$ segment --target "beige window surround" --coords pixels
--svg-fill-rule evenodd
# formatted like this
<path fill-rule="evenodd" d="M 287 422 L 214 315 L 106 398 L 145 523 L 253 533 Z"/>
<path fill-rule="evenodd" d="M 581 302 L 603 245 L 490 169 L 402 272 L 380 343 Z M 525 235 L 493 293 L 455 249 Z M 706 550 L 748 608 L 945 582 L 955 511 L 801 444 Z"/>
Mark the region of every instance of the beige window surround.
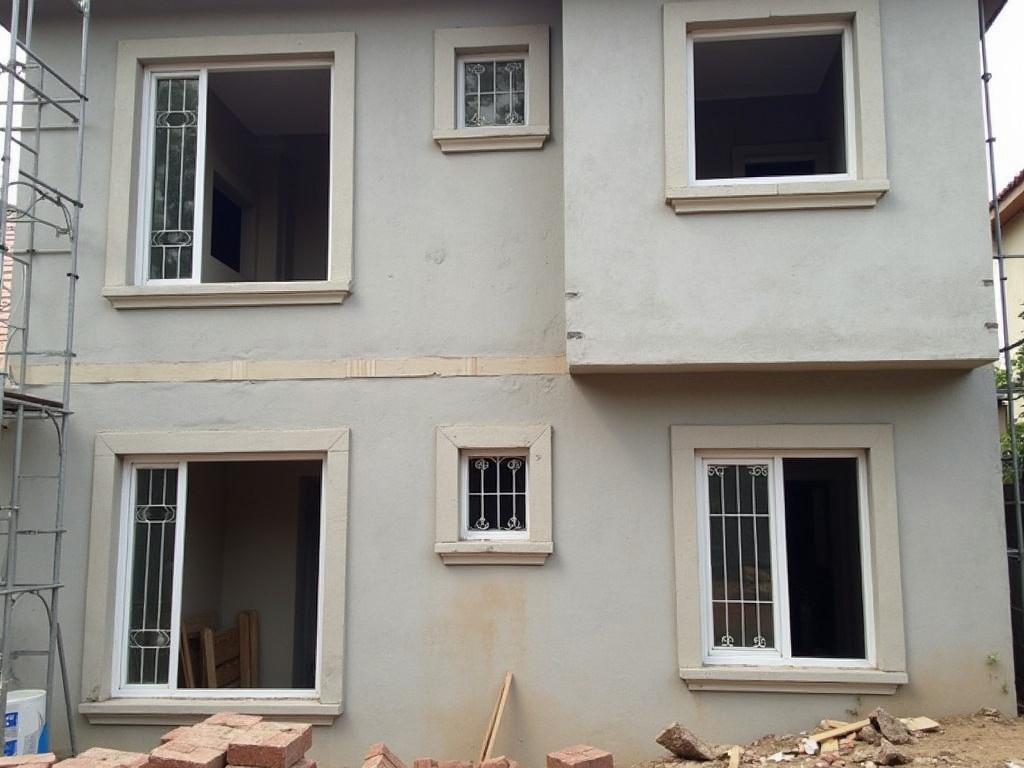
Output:
<path fill-rule="evenodd" d="M 671 430 L 672 479 L 675 562 L 678 673 L 690 690 L 859 693 L 891 694 L 908 681 L 903 621 L 893 430 L 892 425 L 839 425 L 673 426 Z M 697 475 L 701 451 L 852 450 L 866 452 L 868 517 L 872 620 L 864 623 L 873 629 L 874 663 L 873 667 L 705 665 L 702 634 L 701 569 Z"/>
<path fill-rule="evenodd" d="M 351 291 L 353 233 L 354 91 L 355 39 L 353 32 L 172 38 L 119 41 L 112 120 L 113 148 L 110 170 L 104 295 L 117 309 L 342 303 Z M 322 59 L 333 64 L 332 87 L 330 201 L 328 276 L 324 281 L 208 283 L 175 285 L 137 285 L 134 278 L 137 243 L 138 189 L 142 87 L 146 66 L 176 64 L 185 66 L 226 62 L 272 62 L 290 59 Z"/>
<path fill-rule="evenodd" d="M 78 711 L 97 724 L 182 724 L 221 710 L 239 711 L 328 724 L 343 712 L 345 589 L 345 564 L 348 494 L 349 432 L 346 428 L 328 429 L 243 431 L 100 432 L 95 439 L 88 567 L 86 576 L 85 635 L 91 639 L 83 648 L 81 704 Z M 115 634 L 120 534 L 126 460 L 149 459 L 164 460 L 170 457 L 215 457 L 219 460 L 251 458 L 255 454 L 323 455 L 323 541 L 330 541 L 334 556 L 323 558 L 323 590 L 318 693 L 317 697 L 239 698 L 204 697 L 201 690 L 195 694 L 150 698 L 114 697 L 113 681 L 117 640 Z"/>
<path fill-rule="evenodd" d="M 540 149 L 550 134 L 550 97 L 549 28 L 545 25 L 528 26 L 437 29 L 434 33 L 434 120 L 433 137 L 443 152 L 472 152 L 476 151 Z M 457 121 L 457 64 L 459 55 L 478 54 L 506 54 L 520 52 L 527 56 L 526 95 L 527 112 L 525 125 L 477 127 L 459 127 Z"/>
<path fill-rule="evenodd" d="M 678 214 L 738 211 L 830 208 L 870 208 L 890 189 L 887 172 L 879 0 L 690 0 L 665 4 L 663 18 L 664 49 L 665 200 Z M 746 30 L 766 27 L 784 28 L 788 25 L 845 22 L 851 28 L 854 142 L 851 150 L 856 172 L 852 178 L 750 183 L 694 183 L 691 165 L 691 98 L 688 71 L 688 34 L 708 30 Z"/>
<path fill-rule="evenodd" d="M 494 565 L 542 565 L 553 551 L 552 532 L 552 482 L 551 427 L 546 425 L 455 425 L 436 427 L 435 551 L 447 565 L 489 564 Z M 461 536 L 462 504 L 461 460 L 463 452 L 480 449 L 507 450 L 523 450 L 527 451 L 529 476 L 527 494 L 528 512 L 527 539 L 482 539 L 466 540 Z"/>

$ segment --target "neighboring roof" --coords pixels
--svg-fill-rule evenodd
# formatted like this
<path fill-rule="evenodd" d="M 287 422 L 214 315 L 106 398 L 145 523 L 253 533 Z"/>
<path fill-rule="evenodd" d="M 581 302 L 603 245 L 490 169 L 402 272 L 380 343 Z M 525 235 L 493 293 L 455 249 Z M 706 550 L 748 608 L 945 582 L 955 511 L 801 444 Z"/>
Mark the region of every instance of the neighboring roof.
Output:
<path fill-rule="evenodd" d="M 998 196 L 998 201 L 1000 212 L 1000 222 L 1004 225 L 1019 214 L 1024 213 L 1024 170 L 1020 171 L 1003 189 Z"/>
<path fill-rule="evenodd" d="M 990 27 L 1008 1 L 1009 0 L 983 0 L 985 16 L 985 20 L 986 30 Z"/>

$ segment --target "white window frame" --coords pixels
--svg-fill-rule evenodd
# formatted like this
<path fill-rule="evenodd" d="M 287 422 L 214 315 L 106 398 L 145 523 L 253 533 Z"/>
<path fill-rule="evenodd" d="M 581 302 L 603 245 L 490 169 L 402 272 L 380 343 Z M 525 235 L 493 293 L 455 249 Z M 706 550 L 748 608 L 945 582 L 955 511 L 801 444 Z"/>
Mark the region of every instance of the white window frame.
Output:
<path fill-rule="evenodd" d="M 456 75 L 457 85 L 457 129 L 475 128 L 500 130 L 511 126 L 500 124 L 486 126 L 468 126 L 465 121 L 465 67 L 467 63 L 482 62 L 493 62 L 497 63 L 523 60 L 524 98 L 524 121 L 522 125 L 530 125 L 530 78 L 529 49 L 518 52 L 504 52 L 492 54 L 485 53 L 469 54 L 462 54 L 457 57 L 456 63 L 457 71 Z"/>
<path fill-rule="evenodd" d="M 122 477 L 122 508 L 118 558 L 111 690 L 114 696 L 122 698 L 168 698 L 238 699 L 239 695 L 256 699 L 307 699 L 319 697 L 321 686 L 324 587 L 325 527 L 325 457 L 320 453 L 288 454 L 244 454 L 209 456 L 195 455 L 162 457 L 158 460 L 129 457 L 125 459 Z M 317 592 L 317 637 L 315 687 L 311 689 L 288 688 L 216 689 L 202 688 L 178 689 L 180 639 L 181 600 L 184 560 L 184 545 L 187 516 L 188 467 L 189 463 L 236 461 L 303 461 L 321 461 L 320 544 Z M 173 584 L 172 592 L 170 659 L 167 684 L 126 683 L 127 649 L 129 626 L 127 615 L 131 577 L 133 547 L 135 492 L 138 469 L 152 469 L 177 468 L 178 476 Z"/>
<path fill-rule="evenodd" d="M 460 451 L 460 539 L 468 541 L 485 540 L 528 541 L 530 528 L 530 490 L 531 470 L 528 451 L 521 449 L 467 449 Z M 525 491 L 525 506 L 523 510 L 524 530 L 505 530 L 499 529 L 482 531 L 472 527 L 469 520 L 469 475 L 471 459 L 478 457 L 518 457 L 523 459 L 526 470 Z"/>
<path fill-rule="evenodd" d="M 852 27 L 850 23 L 837 23 L 827 24 L 793 24 L 738 30 L 695 30 L 687 33 L 687 78 L 688 119 L 689 181 L 690 185 L 711 187 L 720 185 L 771 184 L 790 182 L 841 181 L 857 179 L 857 132 L 854 106 L 855 93 L 853 75 Z M 781 176 L 751 177 L 731 177 L 697 180 L 697 156 L 695 120 L 696 115 L 694 43 L 702 41 L 729 41 L 772 38 L 790 38 L 840 33 L 842 47 L 845 143 L 847 172 Z"/>
<path fill-rule="evenodd" d="M 870 528 L 866 466 L 867 457 L 864 451 L 821 451 L 782 450 L 767 452 L 733 451 L 702 451 L 698 453 L 696 486 L 698 494 L 702 621 L 704 648 L 703 663 L 710 665 L 794 665 L 802 667 L 818 667 L 871 668 L 875 666 L 873 593 L 871 573 Z M 862 590 L 862 605 L 864 628 L 865 658 L 794 657 L 791 650 L 790 615 L 787 562 L 784 476 L 783 463 L 785 458 L 853 458 L 857 460 L 858 518 Z M 715 645 L 711 594 L 710 529 L 707 469 L 713 464 L 768 465 L 769 505 L 773 599 L 773 630 L 776 647 L 763 649 L 738 648 L 730 649 Z"/>
<path fill-rule="evenodd" d="M 138 203 L 134 282 L 140 286 L 174 286 L 202 284 L 202 265 L 209 239 L 206 217 L 206 191 L 208 90 L 210 73 L 229 71 L 279 71 L 289 69 L 321 69 L 330 71 L 330 109 L 333 114 L 334 63 L 299 58 L 279 61 L 217 62 L 198 62 L 191 66 L 151 65 L 145 71 L 138 134 L 140 138 L 140 167 L 136 174 L 139 184 L 136 192 Z M 151 237 L 153 181 L 155 172 L 153 99 L 159 79 L 198 77 L 197 149 L 194 198 L 192 273 L 190 278 L 149 278 L 150 256 L 149 241 Z M 332 220 L 328 214 L 328 244 L 326 256 L 325 275 L 331 275 L 332 241 Z M 328 212 L 332 209 L 333 185 L 328 184 Z M 333 154 L 333 130 L 329 136 L 329 152 Z M 314 282 L 326 283 L 326 279 Z"/>

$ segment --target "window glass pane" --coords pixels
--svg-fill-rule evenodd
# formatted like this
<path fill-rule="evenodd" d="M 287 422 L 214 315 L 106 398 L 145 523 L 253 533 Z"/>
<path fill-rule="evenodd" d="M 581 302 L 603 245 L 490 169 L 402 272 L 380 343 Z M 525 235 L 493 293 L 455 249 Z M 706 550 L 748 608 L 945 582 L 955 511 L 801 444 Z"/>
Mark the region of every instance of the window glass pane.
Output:
<path fill-rule="evenodd" d="M 467 495 L 467 530 L 475 532 L 516 531 L 526 532 L 527 528 L 527 459 L 522 456 L 469 456 L 468 460 Z"/>
<path fill-rule="evenodd" d="M 695 178 L 700 179 L 750 178 L 845 173 L 848 169 L 847 156 L 845 86 L 842 33 L 838 31 L 813 34 L 731 39 L 693 39 Z"/>
<path fill-rule="evenodd" d="M 464 110 L 463 127 L 502 125 L 525 125 L 525 59 L 462 62 L 462 70 L 464 97 Z"/>
<path fill-rule="evenodd" d="M 149 684 L 162 685 L 168 682 L 171 636 L 171 614 L 175 537 L 177 518 L 177 468 L 140 469 L 136 470 L 136 490 L 133 509 L 130 592 L 129 596 L 126 682 L 130 684 Z"/>
<path fill-rule="evenodd" d="M 792 653 L 794 657 L 865 658 L 865 641 L 857 466 L 857 458 L 794 458 L 783 460 L 791 639 Z"/>
<path fill-rule="evenodd" d="M 149 235 L 149 279 L 186 279 L 191 277 L 195 234 L 194 229 L 198 128 L 199 80 L 197 76 L 158 78 L 154 91 L 153 116 L 153 185 L 151 191 L 151 225 Z"/>
<path fill-rule="evenodd" d="M 772 597 L 771 548 L 768 508 L 769 485 L 767 464 L 712 464 L 707 466 L 707 484 L 710 544 L 711 590 L 714 648 L 771 648 L 775 646 Z"/>

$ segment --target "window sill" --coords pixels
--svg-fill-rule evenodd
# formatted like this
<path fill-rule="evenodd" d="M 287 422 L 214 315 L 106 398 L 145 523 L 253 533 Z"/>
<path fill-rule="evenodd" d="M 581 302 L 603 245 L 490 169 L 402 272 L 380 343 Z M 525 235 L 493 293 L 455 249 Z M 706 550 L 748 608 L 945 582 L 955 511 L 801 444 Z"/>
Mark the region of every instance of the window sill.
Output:
<path fill-rule="evenodd" d="M 895 694 L 899 686 L 909 682 L 906 672 L 885 671 L 874 669 L 743 666 L 720 667 L 714 666 L 680 668 L 679 673 L 689 690 L 756 692 L 879 694 L 886 695 Z"/>
<path fill-rule="evenodd" d="M 328 704 L 308 699 L 195 698 L 122 698 L 96 702 L 84 702 L 79 704 L 78 711 L 87 718 L 90 724 L 99 725 L 182 725 L 194 723 L 212 714 L 225 711 L 266 716 L 281 720 L 297 720 L 318 725 L 330 725 L 342 714 L 343 708 L 340 703 Z"/>
<path fill-rule="evenodd" d="M 469 128 L 449 130 L 435 130 L 432 136 L 444 153 L 459 152 L 470 152 L 500 150 L 518 150 L 541 149 L 551 133 L 548 126 L 530 126 L 491 128 Z"/>
<path fill-rule="evenodd" d="M 666 190 L 666 200 L 677 214 L 831 208 L 872 208 L 889 189 L 889 182 L 884 179 L 872 180 L 820 181 L 671 187 Z"/>
<path fill-rule="evenodd" d="M 116 309 L 180 308 L 324 304 L 341 304 L 350 295 L 349 284 L 326 281 L 296 281 L 290 282 L 209 283 L 205 284 L 162 286 L 105 286 L 102 293 Z"/>
<path fill-rule="evenodd" d="M 547 558 L 553 551 L 553 542 L 512 541 L 459 541 L 457 542 L 439 542 L 435 544 L 435 551 L 446 565 L 543 565 Z"/>

